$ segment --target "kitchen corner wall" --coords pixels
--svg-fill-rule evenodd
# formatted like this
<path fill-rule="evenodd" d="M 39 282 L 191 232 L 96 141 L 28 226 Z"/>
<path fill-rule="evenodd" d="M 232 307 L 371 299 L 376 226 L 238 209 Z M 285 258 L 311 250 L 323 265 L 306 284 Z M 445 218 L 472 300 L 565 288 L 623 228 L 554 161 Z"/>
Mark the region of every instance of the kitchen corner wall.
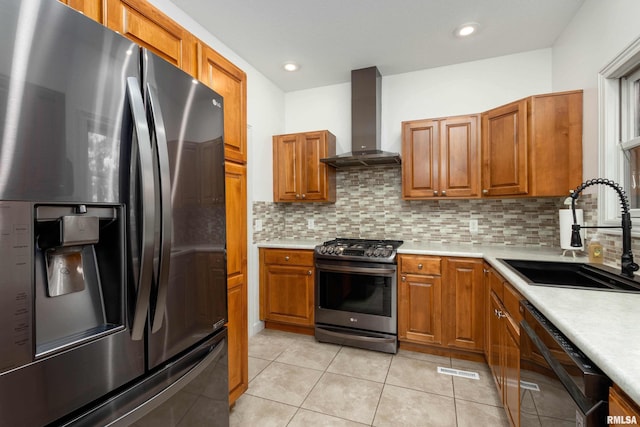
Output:
<path fill-rule="evenodd" d="M 254 243 L 278 239 L 311 239 L 322 241 L 340 237 L 364 238 L 463 244 L 499 244 L 519 246 L 536 246 L 559 247 L 558 209 L 564 208 L 564 198 L 530 198 L 408 201 L 401 199 L 401 167 L 386 167 L 337 169 L 336 184 L 337 200 L 335 204 L 253 202 L 253 220 L 262 220 L 262 231 L 253 231 Z M 594 196 L 586 194 L 581 197 L 580 205 L 585 211 L 585 220 L 591 224 L 595 223 L 596 208 Z M 478 234 L 470 234 L 469 219 L 478 220 Z M 308 219 L 314 219 L 315 229 L 308 229 Z"/>

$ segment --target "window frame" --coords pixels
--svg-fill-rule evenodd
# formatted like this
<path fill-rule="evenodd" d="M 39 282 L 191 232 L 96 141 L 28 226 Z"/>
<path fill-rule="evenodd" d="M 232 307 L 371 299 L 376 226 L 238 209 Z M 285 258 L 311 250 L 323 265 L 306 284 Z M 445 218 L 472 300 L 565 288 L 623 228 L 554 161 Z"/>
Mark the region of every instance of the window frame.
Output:
<path fill-rule="evenodd" d="M 628 138 L 630 132 L 630 126 L 624 127 L 622 123 L 627 123 L 634 113 L 634 109 L 627 89 L 628 85 L 624 80 L 626 76 L 640 74 L 637 70 L 640 65 L 640 37 L 628 46 L 598 73 L 598 88 L 599 132 L 598 138 L 599 152 L 599 176 L 609 178 L 621 184 L 626 192 L 629 173 L 628 163 L 625 158 L 624 150 L 640 145 L 640 138 Z M 604 186 L 598 186 L 598 219 L 599 225 L 620 225 L 620 206 L 617 194 Z M 631 217 L 640 218 L 640 209 L 631 209 Z"/>

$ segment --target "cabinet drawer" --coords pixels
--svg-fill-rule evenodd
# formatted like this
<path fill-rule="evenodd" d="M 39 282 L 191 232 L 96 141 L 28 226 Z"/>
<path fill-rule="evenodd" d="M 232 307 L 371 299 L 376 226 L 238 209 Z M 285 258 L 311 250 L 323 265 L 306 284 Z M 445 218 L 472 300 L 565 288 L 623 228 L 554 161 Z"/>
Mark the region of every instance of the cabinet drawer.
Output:
<path fill-rule="evenodd" d="M 294 265 L 313 266 L 313 251 L 299 250 L 288 250 L 271 249 L 265 250 L 264 257 L 264 263 L 269 264 Z"/>
<path fill-rule="evenodd" d="M 441 257 L 431 257 L 411 256 L 409 257 L 401 257 L 400 260 L 401 265 L 400 269 L 402 274 L 418 274 L 441 275 Z"/>

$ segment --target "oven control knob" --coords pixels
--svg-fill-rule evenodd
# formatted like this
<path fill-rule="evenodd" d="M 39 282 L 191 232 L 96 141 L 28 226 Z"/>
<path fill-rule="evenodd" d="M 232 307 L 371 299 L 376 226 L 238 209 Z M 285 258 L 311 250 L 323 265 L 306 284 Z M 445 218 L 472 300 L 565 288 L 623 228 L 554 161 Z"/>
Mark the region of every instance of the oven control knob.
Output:
<path fill-rule="evenodd" d="M 338 247 L 337 249 L 336 247 L 335 253 L 338 255 L 343 254 L 341 253 L 345 250 L 344 249 L 343 247 Z"/>
<path fill-rule="evenodd" d="M 327 249 L 327 253 L 329 254 L 333 254 L 335 249 L 333 246 L 329 246 Z"/>
<path fill-rule="evenodd" d="M 374 251 L 374 257 L 379 257 L 383 255 L 382 249 L 380 248 L 376 248 Z"/>
<path fill-rule="evenodd" d="M 389 257 L 391 255 L 392 251 L 389 249 L 385 249 L 383 255 L 385 257 Z"/>
<path fill-rule="evenodd" d="M 320 254 L 325 254 L 327 249 L 325 246 L 320 246 L 319 249 Z"/>
<path fill-rule="evenodd" d="M 369 257 L 374 256 L 374 252 L 372 248 L 368 248 L 365 252 L 365 256 Z"/>

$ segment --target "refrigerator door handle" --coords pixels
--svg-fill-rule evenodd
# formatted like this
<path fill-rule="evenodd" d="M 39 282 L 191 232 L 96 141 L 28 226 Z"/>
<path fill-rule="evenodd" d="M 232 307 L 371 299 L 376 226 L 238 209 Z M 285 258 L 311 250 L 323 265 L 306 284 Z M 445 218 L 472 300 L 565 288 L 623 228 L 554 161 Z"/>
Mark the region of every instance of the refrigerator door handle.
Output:
<path fill-rule="evenodd" d="M 142 201 L 141 205 L 142 211 L 141 219 L 142 238 L 140 254 L 140 270 L 137 287 L 136 303 L 131 331 L 131 338 L 136 341 L 144 339 L 145 324 L 149 307 L 150 294 L 153 275 L 153 260 L 155 208 L 155 197 L 153 167 L 150 136 L 139 83 L 136 77 L 128 77 L 126 81 L 128 102 L 133 120 L 135 135 L 137 139 L 138 154 L 140 162 L 141 194 Z"/>
<path fill-rule="evenodd" d="M 161 329 L 166 309 L 166 302 L 169 278 L 169 268 L 172 244 L 171 195 L 171 190 L 168 148 L 164 121 L 155 88 L 148 84 L 146 88 L 150 118 L 152 127 L 152 135 L 156 135 L 153 141 L 158 161 L 160 188 L 161 210 L 160 216 L 161 238 L 161 245 L 159 254 L 158 273 L 158 286 L 156 302 L 152 322 L 152 332 L 156 332 Z"/>

